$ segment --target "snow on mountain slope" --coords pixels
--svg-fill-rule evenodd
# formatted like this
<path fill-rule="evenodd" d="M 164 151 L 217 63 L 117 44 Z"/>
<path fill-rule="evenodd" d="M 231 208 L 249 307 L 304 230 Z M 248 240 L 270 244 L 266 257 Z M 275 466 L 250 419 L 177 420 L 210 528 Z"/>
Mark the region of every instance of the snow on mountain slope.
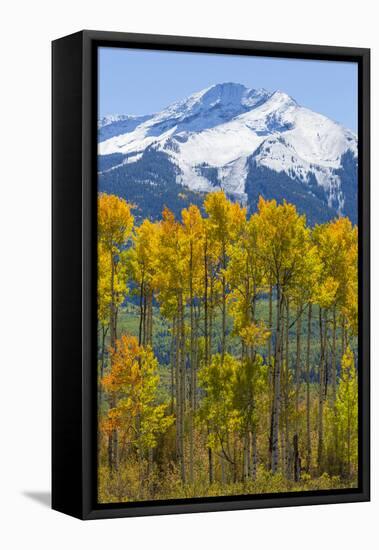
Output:
<path fill-rule="evenodd" d="M 226 83 L 216 85 L 194 94 L 185 100 L 174 103 L 159 113 L 144 117 L 117 117 L 103 120 L 99 125 L 99 155 L 126 155 L 123 162 L 133 163 L 141 160 L 141 153 L 152 147 L 157 151 L 163 152 L 178 169 L 177 181 L 192 190 L 209 191 L 217 185 L 240 200 L 247 200 L 245 185 L 250 163 L 279 173 L 284 173 L 291 179 L 309 186 L 309 194 L 315 191 L 309 184 L 314 181 L 324 190 L 328 206 L 333 206 L 339 214 L 343 212 L 344 200 L 340 172 L 346 153 L 357 159 L 357 139 L 354 133 L 324 116 L 301 106 L 284 92 L 249 89 L 240 84 Z"/>
<path fill-rule="evenodd" d="M 136 115 L 109 115 L 102 118 L 98 121 L 98 127 L 99 141 L 103 141 L 132 131 L 140 124 L 152 117 L 152 115 L 134 116 Z"/>

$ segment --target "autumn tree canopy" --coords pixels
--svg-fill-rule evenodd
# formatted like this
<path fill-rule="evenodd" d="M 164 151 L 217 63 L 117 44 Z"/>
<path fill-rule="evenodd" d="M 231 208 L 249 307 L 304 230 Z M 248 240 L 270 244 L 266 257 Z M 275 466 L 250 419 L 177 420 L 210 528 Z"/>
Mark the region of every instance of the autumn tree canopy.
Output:
<path fill-rule="evenodd" d="M 159 222 L 146 219 L 134 226 L 133 206 L 114 195 L 98 195 L 99 481 L 100 500 L 108 502 L 144 499 L 268 492 L 353 486 L 357 481 L 358 445 L 357 317 L 358 313 L 357 228 L 345 217 L 312 228 L 292 204 L 259 198 L 256 212 L 248 216 L 245 208 L 220 191 L 206 195 L 202 209 L 192 204 L 183 210 L 179 220 L 166 207 Z"/>

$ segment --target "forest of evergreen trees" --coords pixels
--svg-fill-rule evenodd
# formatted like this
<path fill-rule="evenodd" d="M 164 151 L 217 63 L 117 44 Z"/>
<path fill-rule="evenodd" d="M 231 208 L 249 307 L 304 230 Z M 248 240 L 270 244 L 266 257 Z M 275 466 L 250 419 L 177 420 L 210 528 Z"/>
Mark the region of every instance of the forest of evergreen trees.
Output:
<path fill-rule="evenodd" d="M 117 196 L 99 193 L 98 203 L 98 499 L 100 503 L 242 494 L 270 493 L 352 487 L 357 485 L 358 453 L 358 389 L 356 360 L 358 303 L 358 229 L 344 216 L 311 229 L 292 204 L 259 198 L 257 212 L 248 217 L 246 210 L 219 191 L 206 196 L 202 210 L 196 204 L 184 209 L 179 220 L 166 208 L 160 221 L 135 223 L 132 205 Z M 156 326 L 167 326 L 168 361 L 159 362 L 162 337 Z"/>

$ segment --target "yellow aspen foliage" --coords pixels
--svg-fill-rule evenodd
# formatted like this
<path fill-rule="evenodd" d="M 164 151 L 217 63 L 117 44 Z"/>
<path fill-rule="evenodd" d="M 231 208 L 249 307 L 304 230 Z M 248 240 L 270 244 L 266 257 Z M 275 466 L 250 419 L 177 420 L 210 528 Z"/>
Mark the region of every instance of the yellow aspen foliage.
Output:
<path fill-rule="evenodd" d="M 158 265 L 157 273 L 155 279 L 155 283 L 158 299 L 161 305 L 162 311 L 167 318 L 171 318 L 176 311 L 178 306 L 178 298 L 183 292 L 186 286 L 184 277 L 186 265 L 185 251 L 182 228 L 180 223 L 176 220 L 174 215 L 169 209 L 165 209 L 162 214 L 163 218 L 161 225 L 159 244 Z"/>
<path fill-rule="evenodd" d="M 285 291 L 293 287 L 299 286 L 301 278 L 304 272 L 306 256 L 305 252 L 309 241 L 309 231 L 306 225 L 305 216 L 298 214 L 295 206 L 284 201 L 279 206 L 275 200 L 266 200 L 260 197 L 258 204 L 258 245 L 261 257 L 265 259 L 266 272 L 274 275 L 275 282 Z"/>
<path fill-rule="evenodd" d="M 145 219 L 140 226 L 136 228 L 133 237 L 133 245 L 129 252 L 128 257 L 131 278 L 139 284 L 142 283 L 149 287 L 153 287 L 154 278 L 157 268 L 160 233 L 161 227 L 159 223 L 153 223 L 149 220 Z"/>
<path fill-rule="evenodd" d="M 341 378 L 337 393 L 336 407 L 340 433 L 340 440 L 344 446 L 344 452 L 343 459 L 350 474 L 350 469 L 353 465 L 357 466 L 358 454 L 358 400 L 357 375 L 355 367 L 354 355 L 349 346 L 342 358 L 341 367 Z"/>
<path fill-rule="evenodd" d="M 335 473 L 343 477 L 348 478 L 357 474 L 358 464 L 358 386 L 357 373 L 355 368 L 354 355 L 349 346 L 342 358 L 341 365 L 341 374 L 336 396 L 335 408 L 328 408 L 326 417 L 329 430 L 329 445 L 332 463 L 334 466 Z"/>
<path fill-rule="evenodd" d="M 115 248 L 118 252 L 124 243 L 125 244 L 132 230 L 134 219 L 131 213 L 131 205 L 124 200 L 114 195 L 110 195 L 100 192 L 98 200 L 98 241 L 103 244 L 109 250 Z"/>
<path fill-rule="evenodd" d="M 240 229 L 246 217 L 246 209 L 240 206 L 239 203 L 233 203 L 228 199 L 223 191 L 219 191 L 217 192 L 209 193 L 205 199 L 204 203 L 204 207 L 209 219 L 209 227 L 211 235 L 213 235 L 215 241 L 226 244 L 237 237 L 239 235 Z"/>
<path fill-rule="evenodd" d="M 198 207 L 194 205 L 190 205 L 187 209 L 182 209 L 182 234 L 184 254 L 187 259 L 185 270 L 185 277 L 188 282 L 187 287 L 187 294 L 190 294 L 191 290 L 193 295 L 200 295 L 202 288 L 203 276 L 203 262 L 202 253 L 205 229 L 205 224 L 200 211 Z"/>
<path fill-rule="evenodd" d="M 131 234 L 134 220 L 131 211 L 131 206 L 124 200 L 112 195 L 100 194 L 98 199 L 98 319 L 104 325 L 109 323 L 112 313 L 122 302 L 126 294 L 127 287 L 125 247 Z"/>
<path fill-rule="evenodd" d="M 320 280 L 319 299 L 322 307 L 330 307 L 335 304 L 348 318 L 351 328 L 356 329 L 357 305 L 358 249 L 357 228 L 353 227 L 349 219 L 342 217 L 334 221 L 314 227 L 313 238 L 316 244 L 322 268 Z"/>
<path fill-rule="evenodd" d="M 255 349 L 259 346 L 263 346 L 266 342 L 270 335 L 270 332 L 262 321 L 258 321 L 240 329 L 239 334 L 246 345 L 250 346 L 251 348 Z"/>
<path fill-rule="evenodd" d="M 140 450 L 154 448 L 157 442 L 157 436 L 165 431 L 171 424 L 173 420 L 171 416 L 166 415 L 167 404 L 157 402 L 157 391 L 159 382 L 158 363 L 151 349 L 139 346 L 136 338 L 131 336 L 123 335 L 116 343 L 115 349 L 111 349 L 111 370 L 103 379 L 102 383 L 105 391 L 117 396 L 117 405 L 108 411 L 107 422 L 121 430 L 129 442 L 133 444 Z"/>

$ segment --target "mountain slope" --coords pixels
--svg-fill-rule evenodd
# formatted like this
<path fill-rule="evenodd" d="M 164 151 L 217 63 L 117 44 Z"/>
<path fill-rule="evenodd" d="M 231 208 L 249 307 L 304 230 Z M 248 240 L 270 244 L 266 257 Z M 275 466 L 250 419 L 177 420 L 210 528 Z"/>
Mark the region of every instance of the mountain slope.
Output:
<path fill-rule="evenodd" d="M 254 211 L 259 194 L 269 198 L 286 199 L 296 204 L 300 211 L 306 213 L 309 222 L 314 224 L 344 213 L 356 223 L 357 139 L 354 133 L 324 116 L 302 107 L 285 92 L 248 89 L 240 84 L 226 83 L 212 86 L 170 106 L 157 114 L 138 117 L 120 116 L 99 120 L 99 190 L 116 192 L 130 200 L 131 189 L 138 190 L 138 185 L 155 187 L 154 196 L 173 194 L 184 192 L 199 197 L 204 193 L 221 188 L 232 198 L 248 204 L 250 210 Z M 139 206 L 143 209 L 143 197 L 139 198 Z M 172 209 L 179 211 L 175 203 Z"/>

